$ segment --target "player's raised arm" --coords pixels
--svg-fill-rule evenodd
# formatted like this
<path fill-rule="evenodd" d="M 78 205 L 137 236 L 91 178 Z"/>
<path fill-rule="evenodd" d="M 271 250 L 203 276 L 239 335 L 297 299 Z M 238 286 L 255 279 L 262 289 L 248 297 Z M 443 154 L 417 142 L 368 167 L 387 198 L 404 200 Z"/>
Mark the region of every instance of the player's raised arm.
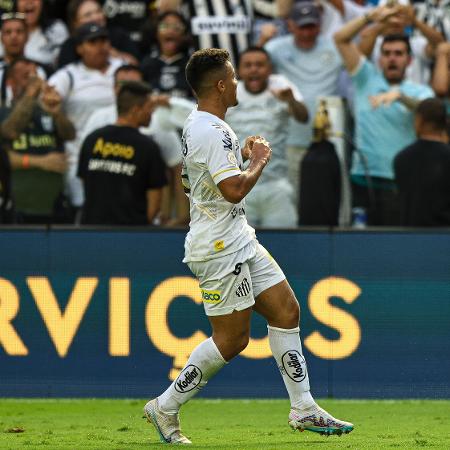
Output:
<path fill-rule="evenodd" d="M 270 160 L 271 154 L 271 149 L 268 143 L 262 138 L 257 138 L 251 146 L 250 163 L 247 169 L 239 175 L 227 178 L 221 181 L 218 186 L 224 198 L 231 203 L 239 203 L 250 191 L 256 183 L 264 168 Z"/>

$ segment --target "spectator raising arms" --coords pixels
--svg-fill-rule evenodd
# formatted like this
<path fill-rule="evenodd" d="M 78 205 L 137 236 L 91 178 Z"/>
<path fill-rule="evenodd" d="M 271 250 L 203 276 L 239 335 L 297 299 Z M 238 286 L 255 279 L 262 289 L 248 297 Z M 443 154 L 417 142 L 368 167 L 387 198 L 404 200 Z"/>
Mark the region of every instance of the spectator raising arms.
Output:
<path fill-rule="evenodd" d="M 384 6 L 375 9 L 367 15 L 350 21 L 335 34 L 335 41 L 354 83 L 355 95 L 356 144 L 357 150 L 352 166 L 352 176 L 353 206 L 368 209 L 368 224 L 373 225 L 398 225 L 398 205 L 392 163 L 395 156 L 401 149 L 415 140 L 413 124 L 413 110 L 422 99 L 433 96 L 433 92 L 428 86 L 414 83 L 405 79 L 406 68 L 411 63 L 411 51 L 408 37 L 404 35 L 391 35 L 384 38 L 379 62 L 380 70 L 363 56 L 353 40 L 369 21 L 383 23 L 396 13 L 395 9 Z"/>
<path fill-rule="evenodd" d="M 25 56 L 46 65 L 55 66 L 61 45 L 68 37 L 68 31 L 66 25 L 60 20 L 50 19 L 47 14 L 47 2 L 44 0 L 17 0 L 17 7 L 18 11 L 25 14 L 26 22 L 28 29 L 28 40 L 25 49 Z"/>
<path fill-rule="evenodd" d="M 87 23 L 95 23 L 102 27 L 106 27 L 107 23 L 106 18 L 100 5 L 97 0 L 70 0 L 67 7 L 67 15 L 69 22 L 69 26 L 72 36 L 79 27 Z M 117 57 L 129 63 L 136 64 L 139 57 L 139 52 L 136 44 L 132 42 L 128 34 L 119 28 L 112 27 L 108 27 L 108 36 L 111 44 L 109 49 L 111 57 Z M 76 44 L 74 35 L 73 37 L 66 40 L 62 46 L 58 60 L 58 68 L 77 60 Z"/>
<path fill-rule="evenodd" d="M 294 188 L 294 196 L 298 193 L 300 180 L 299 165 L 311 142 L 312 136 L 312 120 L 316 113 L 318 96 L 337 95 L 339 78 L 342 66 L 341 58 L 332 40 L 322 35 L 320 9 L 312 2 L 302 1 L 294 5 L 287 21 L 290 34 L 270 40 L 265 47 L 269 53 L 274 65 L 275 72 L 283 75 L 302 92 L 304 102 L 309 114 L 309 121 L 305 124 L 300 124 L 292 118 L 290 119 L 288 139 L 287 138 L 289 164 L 288 168 L 289 178 Z"/>
<path fill-rule="evenodd" d="M 119 91 L 117 100 L 118 118 L 116 123 L 99 129 L 88 136 L 82 145 L 78 174 L 84 181 L 86 200 L 82 214 L 82 223 L 87 224 L 122 225 L 143 225 L 152 223 L 161 208 L 162 188 L 166 183 L 165 168 L 157 147 L 151 139 L 141 134 L 138 128 L 149 123 L 153 104 L 149 86 L 140 82 L 129 81 L 122 84 Z M 114 147 L 114 152 L 109 151 Z"/>
<path fill-rule="evenodd" d="M 113 105 L 115 100 L 113 85 L 114 72 L 124 62 L 118 59 L 110 57 L 110 43 L 107 29 L 95 23 L 88 23 L 78 28 L 75 36 L 76 50 L 79 56 L 79 61 L 68 65 L 55 73 L 49 81 L 63 98 L 64 109 L 77 130 L 76 139 L 65 144 L 68 155 L 67 193 L 74 207 L 80 207 L 83 203 L 83 191 L 79 180 L 76 176 L 76 171 L 83 129 L 91 114 L 100 107 Z"/>
<path fill-rule="evenodd" d="M 8 69 L 8 81 L 13 93 L 13 108 L 1 108 L 0 113 L 0 134 L 10 150 L 11 164 L 13 168 L 12 177 L 12 191 L 18 223 L 53 223 L 57 221 L 56 212 L 56 202 L 60 200 L 63 184 L 62 174 L 65 170 L 64 141 L 73 139 L 76 131 L 61 109 L 61 98 L 55 90 L 37 76 L 37 66 L 33 61 L 22 58 L 14 61 Z"/>

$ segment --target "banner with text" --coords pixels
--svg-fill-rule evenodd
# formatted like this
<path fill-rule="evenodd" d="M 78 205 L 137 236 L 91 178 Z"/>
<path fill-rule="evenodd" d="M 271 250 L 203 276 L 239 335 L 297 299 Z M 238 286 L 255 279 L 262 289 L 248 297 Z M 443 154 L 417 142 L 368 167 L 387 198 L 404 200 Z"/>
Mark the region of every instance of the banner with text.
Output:
<path fill-rule="evenodd" d="M 62 230 L 1 230 L 0 235 L 0 396 L 36 396 L 152 397 L 166 387 L 177 375 L 194 347 L 211 334 L 204 312 L 198 283 L 182 262 L 184 231 Z M 295 232 L 261 231 L 257 236 L 283 269 L 301 305 L 301 334 L 313 395 L 360 398 L 450 398 L 450 233 L 378 232 Z M 270 352 L 265 321 L 254 314 L 250 345 L 211 381 L 200 395 L 212 397 L 286 397 L 284 385 Z"/>

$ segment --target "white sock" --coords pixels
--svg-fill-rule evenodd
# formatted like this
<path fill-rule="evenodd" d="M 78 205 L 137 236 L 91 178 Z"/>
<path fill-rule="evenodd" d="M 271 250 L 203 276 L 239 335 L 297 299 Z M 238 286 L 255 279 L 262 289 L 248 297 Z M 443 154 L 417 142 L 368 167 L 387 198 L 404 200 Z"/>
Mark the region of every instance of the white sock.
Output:
<path fill-rule="evenodd" d="M 284 329 L 273 327 L 268 324 L 268 333 L 271 350 L 281 374 L 290 398 L 291 407 L 300 410 L 306 409 L 315 405 L 314 400 L 310 393 L 309 379 L 305 359 L 302 353 L 302 348 L 299 333 L 299 328 L 289 329 Z"/>
<path fill-rule="evenodd" d="M 165 413 L 177 413 L 181 405 L 185 403 L 200 391 L 210 378 L 214 376 L 226 363 L 212 338 L 212 336 L 197 346 L 193 351 L 184 367 L 175 381 L 171 384 L 167 390 L 158 397 L 159 406 Z"/>

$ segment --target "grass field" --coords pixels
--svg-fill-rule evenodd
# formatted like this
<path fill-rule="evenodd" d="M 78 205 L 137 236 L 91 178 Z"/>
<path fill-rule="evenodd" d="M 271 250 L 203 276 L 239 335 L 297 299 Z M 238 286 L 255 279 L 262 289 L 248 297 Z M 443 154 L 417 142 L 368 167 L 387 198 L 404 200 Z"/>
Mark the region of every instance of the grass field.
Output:
<path fill-rule="evenodd" d="M 430 446 L 435 449 L 450 449 L 450 401 L 352 401 L 324 400 L 319 403 L 339 418 L 351 421 L 355 424 L 355 429 L 350 435 L 325 437 L 308 432 L 293 432 L 287 425 L 288 402 L 284 400 L 194 400 L 183 408 L 181 417 L 183 431 L 194 443 L 189 449 L 263 449 L 267 450 L 313 448 L 326 450 L 335 448 L 368 449 L 400 448 L 413 449 Z M 142 417 L 143 400 L 26 400 L 0 399 L 0 449 L 128 449 L 165 448 L 160 444 L 154 429 Z"/>

